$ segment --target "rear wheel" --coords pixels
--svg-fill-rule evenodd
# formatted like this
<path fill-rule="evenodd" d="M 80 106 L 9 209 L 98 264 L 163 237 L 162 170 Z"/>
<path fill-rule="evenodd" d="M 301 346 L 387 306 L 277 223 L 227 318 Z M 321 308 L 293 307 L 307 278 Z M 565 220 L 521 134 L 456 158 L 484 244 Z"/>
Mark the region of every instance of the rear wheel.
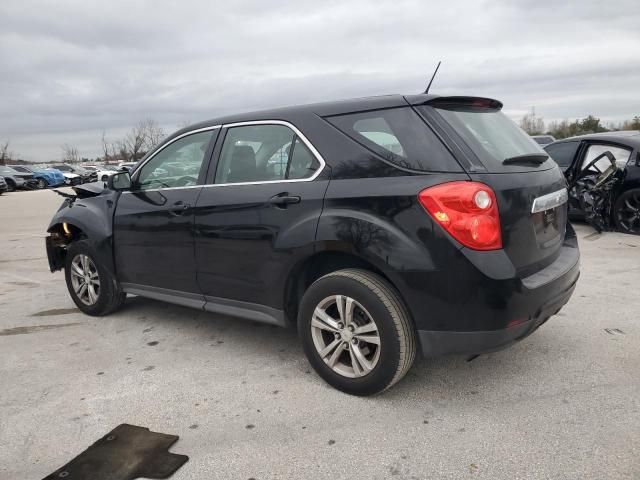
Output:
<path fill-rule="evenodd" d="M 385 280 L 372 272 L 356 269 L 345 269 L 327 275 L 314 282 L 304 294 L 300 307 L 298 321 L 299 330 L 305 352 L 311 364 L 318 374 L 333 387 L 350 394 L 363 396 L 377 394 L 390 387 L 404 377 L 414 361 L 416 346 L 415 332 L 406 307 L 393 287 Z"/>
<path fill-rule="evenodd" d="M 68 249 L 65 262 L 65 276 L 68 289 L 73 300 L 80 310 L 89 315 L 100 316 L 109 314 L 121 307 L 125 300 L 126 294 L 122 292 L 116 279 L 98 260 L 93 250 L 86 241 L 81 240 L 72 244 Z"/>
<path fill-rule="evenodd" d="M 621 194 L 615 203 L 613 211 L 613 218 L 618 231 L 625 233 L 640 235 L 640 189 L 631 189 Z"/>

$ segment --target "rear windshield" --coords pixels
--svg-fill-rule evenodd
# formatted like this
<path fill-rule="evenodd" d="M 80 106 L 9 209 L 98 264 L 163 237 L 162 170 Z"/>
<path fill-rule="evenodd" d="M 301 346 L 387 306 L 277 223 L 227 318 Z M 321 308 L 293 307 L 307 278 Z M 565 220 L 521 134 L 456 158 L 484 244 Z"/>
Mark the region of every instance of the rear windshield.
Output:
<path fill-rule="evenodd" d="M 460 105 L 436 107 L 436 111 L 450 124 L 479 158 L 488 170 L 493 170 L 493 166 L 502 169 L 502 163 L 505 159 L 530 154 L 545 154 L 544 150 L 528 135 L 503 113 L 499 110 L 495 109 L 477 108 Z"/>
<path fill-rule="evenodd" d="M 462 171 L 461 167 L 433 132 L 413 109 L 409 107 L 401 107 L 327 117 L 326 120 L 360 144 L 383 158 L 387 161 L 403 168 L 422 171 L 457 172 Z"/>

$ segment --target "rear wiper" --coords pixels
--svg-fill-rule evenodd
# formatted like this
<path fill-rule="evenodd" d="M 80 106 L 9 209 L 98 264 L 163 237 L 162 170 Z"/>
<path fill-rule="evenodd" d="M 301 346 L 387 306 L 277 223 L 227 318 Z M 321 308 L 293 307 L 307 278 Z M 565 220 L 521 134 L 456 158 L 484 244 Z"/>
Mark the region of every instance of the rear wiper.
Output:
<path fill-rule="evenodd" d="M 520 164 L 533 164 L 538 165 L 544 163 L 549 157 L 548 155 L 541 153 L 534 153 L 530 154 L 525 154 L 512 157 L 503 160 L 503 165 Z"/>

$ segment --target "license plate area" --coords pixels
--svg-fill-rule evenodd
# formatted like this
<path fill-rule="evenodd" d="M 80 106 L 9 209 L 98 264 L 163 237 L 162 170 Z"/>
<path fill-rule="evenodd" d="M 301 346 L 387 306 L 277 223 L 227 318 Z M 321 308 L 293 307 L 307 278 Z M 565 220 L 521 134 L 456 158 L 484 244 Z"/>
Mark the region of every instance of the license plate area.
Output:
<path fill-rule="evenodd" d="M 562 189 L 535 199 L 532 206 L 532 221 L 534 228 L 537 243 L 540 248 L 551 248 L 563 241 L 565 235 L 567 218 L 567 206 L 568 194 L 566 189 Z"/>

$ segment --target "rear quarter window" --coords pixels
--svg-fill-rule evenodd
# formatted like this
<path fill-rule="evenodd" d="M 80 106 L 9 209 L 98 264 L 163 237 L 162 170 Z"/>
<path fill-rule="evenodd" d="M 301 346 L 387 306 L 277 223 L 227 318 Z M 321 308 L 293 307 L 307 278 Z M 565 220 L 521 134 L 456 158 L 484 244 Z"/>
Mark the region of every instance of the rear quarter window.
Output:
<path fill-rule="evenodd" d="M 429 127 L 411 107 L 396 108 L 338 115 L 324 118 L 330 123 L 364 147 L 396 166 L 411 170 L 437 172 L 459 172 L 463 170 L 455 159 Z"/>

